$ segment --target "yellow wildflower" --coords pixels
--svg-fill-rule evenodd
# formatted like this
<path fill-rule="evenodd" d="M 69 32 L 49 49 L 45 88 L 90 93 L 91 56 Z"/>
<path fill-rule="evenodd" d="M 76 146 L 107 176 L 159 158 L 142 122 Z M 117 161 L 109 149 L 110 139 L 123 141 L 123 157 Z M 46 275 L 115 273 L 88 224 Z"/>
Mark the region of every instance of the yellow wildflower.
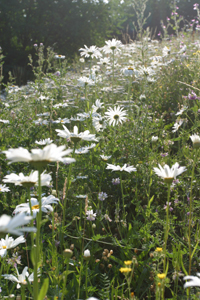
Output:
<path fill-rule="evenodd" d="M 124 264 L 127 265 L 131 265 L 132 263 L 132 261 L 130 260 L 126 261 L 124 261 Z"/>
<path fill-rule="evenodd" d="M 164 279 L 166 276 L 166 274 L 164 273 L 160 274 L 157 274 L 158 278 L 160 279 Z"/>
<path fill-rule="evenodd" d="M 121 268 L 119 269 L 121 273 L 124 273 L 131 272 L 132 269 L 130 268 Z"/>
<path fill-rule="evenodd" d="M 154 250 L 157 252 L 162 252 L 164 250 L 160 247 L 158 247 Z"/>

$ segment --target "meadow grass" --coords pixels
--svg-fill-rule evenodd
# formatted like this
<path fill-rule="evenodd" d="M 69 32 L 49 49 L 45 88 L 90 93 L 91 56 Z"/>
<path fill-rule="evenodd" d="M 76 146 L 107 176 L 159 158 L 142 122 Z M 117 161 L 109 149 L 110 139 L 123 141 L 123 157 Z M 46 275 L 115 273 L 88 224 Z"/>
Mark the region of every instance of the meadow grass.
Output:
<path fill-rule="evenodd" d="M 16 215 L 24 211 L 33 217 L 31 225 L 37 227 L 37 233 L 28 233 L 15 243 L 16 236 L 9 234 L 10 242 L 5 242 L 6 230 L 1 230 L 0 253 L 1 298 L 32 299 L 87 299 L 92 296 L 102 300 L 111 299 L 199 299 L 198 287 L 184 288 L 184 276 L 196 275 L 199 270 L 199 188 L 199 153 L 200 139 L 199 135 L 200 93 L 200 32 L 194 34 L 183 32 L 178 36 L 156 41 L 144 36 L 140 41 L 124 44 L 117 40 L 107 41 L 105 47 L 82 48 L 80 58 L 70 65 L 65 57 L 55 55 L 50 48 L 46 54 L 43 45 L 37 46 L 38 61 L 36 66 L 32 65 L 36 80 L 18 88 L 12 77 L 1 97 L 0 133 L 1 149 L 1 193 L 0 204 L 1 214 Z M 197 276 L 195 287 L 199 282 Z"/>

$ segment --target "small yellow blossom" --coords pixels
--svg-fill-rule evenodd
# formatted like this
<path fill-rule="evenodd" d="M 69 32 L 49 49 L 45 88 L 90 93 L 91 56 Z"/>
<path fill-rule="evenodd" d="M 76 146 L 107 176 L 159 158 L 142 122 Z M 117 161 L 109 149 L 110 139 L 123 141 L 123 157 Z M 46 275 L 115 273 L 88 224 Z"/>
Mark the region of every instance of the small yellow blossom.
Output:
<path fill-rule="evenodd" d="M 162 286 L 161 285 L 160 281 L 159 283 L 158 281 L 158 287 Z"/>
<path fill-rule="evenodd" d="M 164 273 L 160 274 L 157 274 L 157 277 L 160 279 L 164 279 L 166 276 L 166 274 Z"/>
<path fill-rule="evenodd" d="M 132 269 L 130 268 L 121 268 L 119 269 L 121 273 L 124 273 L 131 272 Z"/>
<path fill-rule="evenodd" d="M 124 264 L 127 265 L 131 265 L 132 263 L 132 261 L 130 260 L 128 261 L 124 261 Z"/>
<path fill-rule="evenodd" d="M 157 252 L 162 252 L 164 250 L 160 247 L 158 247 L 154 250 Z"/>

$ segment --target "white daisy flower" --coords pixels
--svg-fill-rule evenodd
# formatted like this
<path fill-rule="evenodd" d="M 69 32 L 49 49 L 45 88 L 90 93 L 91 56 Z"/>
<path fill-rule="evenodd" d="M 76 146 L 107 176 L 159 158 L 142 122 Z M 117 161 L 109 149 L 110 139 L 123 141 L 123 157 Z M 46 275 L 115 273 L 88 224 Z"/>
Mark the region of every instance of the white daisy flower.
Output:
<path fill-rule="evenodd" d="M 9 233 L 17 235 L 19 235 L 19 236 L 23 234 L 23 232 L 36 232 L 36 228 L 32 227 L 20 227 L 29 223 L 32 218 L 31 216 L 28 216 L 24 213 L 23 213 L 13 217 L 13 218 L 5 214 L 0 217 L 0 233 Z"/>
<path fill-rule="evenodd" d="M 55 57 L 54 55 L 55 59 L 65 59 L 65 56 L 63 55 L 55 55 Z"/>
<path fill-rule="evenodd" d="M 113 171 L 125 171 L 129 173 L 134 172 L 138 171 L 137 170 L 135 167 L 131 166 L 127 166 L 127 164 L 126 164 L 122 167 L 121 167 L 118 165 L 116 166 L 112 164 L 107 164 L 107 168 L 105 169 L 109 169 Z"/>
<path fill-rule="evenodd" d="M 56 129 L 57 133 L 58 131 L 58 136 L 65 138 L 70 138 L 72 142 L 78 142 L 82 140 L 89 141 L 94 141 L 98 142 L 98 141 L 95 136 L 95 134 L 90 134 L 89 130 L 83 131 L 85 132 L 78 133 L 78 127 L 76 126 L 74 126 L 74 132 L 72 133 L 63 125 L 64 130 L 62 130 Z"/>
<path fill-rule="evenodd" d="M 35 143 L 39 145 L 48 145 L 52 143 L 54 141 L 49 138 L 48 138 L 46 139 L 45 139 L 38 141 L 36 139 Z"/>
<path fill-rule="evenodd" d="M 94 85 L 94 81 L 91 79 L 85 76 L 83 76 L 79 78 L 78 81 L 78 86 L 85 87 L 87 85 Z"/>
<path fill-rule="evenodd" d="M 163 178 L 166 183 L 172 183 L 173 180 L 176 179 L 177 176 L 181 174 L 187 170 L 185 166 L 181 168 L 177 162 L 172 166 L 171 170 L 170 167 L 168 165 L 164 165 L 164 169 L 159 163 L 159 168 L 154 168 L 154 172 L 160 177 Z"/>
<path fill-rule="evenodd" d="M 113 156 L 109 155 L 111 156 L 100 155 L 101 159 L 105 162 L 109 160 L 107 159 L 109 159 Z"/>
<path fill-rule="evenodd" d="M 120 40 L 113 39 L 111 40 L 105 41 L 106 45 L 103 47 L 103 51 L 105 54 L 110 53 L 112 53 L 115 49 L 115 51 L 119 52 L 121 51 L 120 46 L 121 48 L 122 44 Z"/>
<path fill-rule="evenodd" d="M 103 56 L 102 55 L 97 47 L 95 46 L 94 45 L 89 47 L 89 48 L 85 45 L 83 46 L 86 48 L 80 48 L 79 51 L 81 51 L 80 55 L 82 56 L 94 58 L 95 56 L 95 58 L 99 58 Z"/>
<path fill-rule="evenodd" d="M 184 288 L 192 287 L 196 286 L 200 286 L 200 280 L 199 276 L 200 278 L 200 273 L 197 273 L 197 276 L 191 276 L 189 275 L 184 277 L 183 280 L 190 280 L 188 281 L 184 284 Z"/>
<path fill-rule="evenodd" d="M 2 257 L 6 256 L 7 252 L 7 248 L 8 249 L 14 248 L 21 243 L 24 243 L 26 240 L 23 235 L 19 236 L 18 238 L 14 240 L 12 237 L 8 237 L 8 236 L 7 234 L 5 239 L 2 238 L 0 241 L 0 256 Z"/>
<path fill-rule="evenodd" d="M 32 148 L 31 153 L 26 149 L 20 147 L 16 149 L 11 148 L 8 150 L 2 152 L 6 154 L 7 159 L 11 161 L 10 163 L 17 162 L 29 162 L 35 165 L 35 166 L 39 165 L 45 165 L 50 162 L 60 161 L 62 162 L 64 157 L 63 156 L 67 155 L 72 152 L 72 149 L 68 149 L 64 151 L 65 147 L 66 146 L 61 146 L 57 147 L 57 145 L 53 144 L 51 144 L 46 146 L 42 149 L 33 149 Z"/>
<path fill-rule="evenodd" d="M 183 123 L 183 120 L 181 119 L 177 121 L 176 122 L 172 128 L 173 129 L 172 131 L 174 134 L 177 130 L 178 132 L 178 130 Z"/>
<path fill-rule="evenodd" d="M 23 173 L 19 173 L 19 175 L 12 173 L 8 175 L 6 175 L 2 181 L 8 183 L 14 183 L 15 185 L 26 186 L 31 186 L 38 185 L 38 171 L 31 171 L 30 175 L 29 176 L 25 176 Z M 45 174 L 46 171 L 44 171 L 41 175 L 41 186 L 49 186 L 52 179 L 51 175 L 49 174 Z"/>
<path fill-rule="evenodd" d="M 194 149 L 195 148 L 199 148 L 200 146 L 200 136 L 196 134 L 192 135 L 191 134 L 190 138 L 192 141 Z"/>
<path fill-rule="evenodd" d="M 46 212 L 44 213 L 52 212 L 53 210 L 52 206 L 49 204 L 57 204 L 59 200 L 59 199 L 54 197 L 53 195 L 49 195 L 48 197 L 42 197 L 41 202 L 41 211 Z M 17 205 L 13 213 L 14 214 L 21 214 L 26 213 L 27 215 L 31 215 L 30 206 L 28 201 L 27 203 L 23 203 L 19 205 Z M 34 219 L 39 211 L 39 202 L 36 198 L 32 198 L 30 199 L 31 203 L 31 206 L 33 214 Z"/>
<path fill-rule="evenodd" d="M 1 185 L 0 183 L 0 192 L 7 192 L 11 190 L 7 187 L 5 186 L 7 185 Z"/>
<path fill-rule="evenodd" d="M 33 272 L 30 276 L 28 272 L 27 273 L 28 268 L 27 266 L 23 269 L 22 274 L 19 274 L 18 270 L 16 267 L 17 277 L 11 274 L 7 274 L 1 275 L 6 279 L 11 280 L 13 282 L 17 282 L 17 288 L 18 290 L 21 286 L 22 285 L 26 285 L 28 280 L 28 282 L 30 282 L 30 283 L 34 281 L 34 274 Z M 40 276 L 40 274 L 37 275 Z"/>
<path fill-rule="evenodd" d="M 108 108 L 108 110 L 105 114 L 110 126 L 112 125 L 114 126 L 119 124 L 120 122 L 120 124 L 125 121 L 126 121 L 127 117 L 126 119 L 127 112 L 123 110 L 123 107 L 117 106 L 115 106 L 113 110 L 110 106 L 110 108 Z"/>

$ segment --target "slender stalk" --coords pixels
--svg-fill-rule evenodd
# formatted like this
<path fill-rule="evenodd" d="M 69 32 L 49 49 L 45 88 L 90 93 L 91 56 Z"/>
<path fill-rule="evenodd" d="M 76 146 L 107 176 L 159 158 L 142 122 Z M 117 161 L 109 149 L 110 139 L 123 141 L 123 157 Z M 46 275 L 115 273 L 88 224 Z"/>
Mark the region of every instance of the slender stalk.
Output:
<path fill-rule="evenodd" d="M 121 188 L 122 198 L 123 212 L 123 221 L 125 221 L 126 217 L 125 211 L 124 196 L 123 189 L 122 178 L 121 171 L 120 174 L 120 184 Z"/>
<path fill-rule="evenodd" d="M 71 182 L 70 180 L 72 168 L 72 164 L 70 164 L 69 169 L 67 180 L 67 183 L 65 196 L 64 200 L 63 213 L 62 228 L 64 228 L 65 224 L 66 211 L 67 199 L 68 192 Z M 63 251 L 63 248 L 64 234 L 62 230 L 61 237 L 61 251 Z M 74 143 L 74 147 L 72 155 L 73 158 L 74 156 L 74 155 L 76 147 L 76 143 Z"/>
<path fill-rule="evenodd" d="M 63 285 L 62 294 L 61 300 L 64 300 L 65 289 L 67 281 L 68 272 L 69 268 L 69 258 L 67 258 L 67 267 L 65 273 Z"/>
<path fill-rule="evenodd" d="M 114 105 L 114 96 L 113 92 L 114 86 L 114 48 L 113 51 L 113 55 L 112 53 L 113 58 L 112 71 L 113 75 L 112 73 L 112 102 Z"/>
<path fill-rule="evenodd" d="M 166 255 L 167 243 L 170 226 L 169 217 L 169 207 L 170 191 L 171 183 L 168 183 L 168 194 L 167 199 L 166 216 L 166 223 L 165 227 L 164 242 L 164 255 L 163 270 L 163 274 L 164 272 L 167 277 L 166 260 Z M 164 278 L 163 280 L 163 293 L 162 298 L 163 300 L 165 299 L 164 297 L 165 289 Z"/>
<path fill-rule="evenodd" d="M 189 271 L 188 275 L 191 275 L 191 269 L 192 259 L 192 255 L 191 238 L 191 227 L 192 221 L 193 205 L 192 192 L 193 184 L 194 174 L 195 164 L 196 166 L 197 152 L 195 148 L 194 150 L 194 154 L 193 165 L 191 179 L 190 196 L 190 200 L 189 217 L 189 221 L 188 236 L 189 252 Z"/>
<path fill-rule="evenodd" d="M 40 232 L 42 215 L 41 206 L 41 170 L 39 167 L 38 174 L 38 197 L 39 207 L 39 211 L 36 218 L 37 220 L 37 227 L 36 242 L 36 246 L 34 258 L 34 281 L 33 292 L 33 296 L 34 300 L 36 300 L 38 299 L 39 287 L 37 275 L 38 266 L 40 258 Z"/>
<path fill-rule="evenodd" d="M 86 299 L 88 299 L 88 291 L 87 287 L 88 279 L 87 281 L 88 275 L 88 260 L 86 263 L 86 271 L 85 276 L 86 276 L 85 280 L 86 294 Z"/>

